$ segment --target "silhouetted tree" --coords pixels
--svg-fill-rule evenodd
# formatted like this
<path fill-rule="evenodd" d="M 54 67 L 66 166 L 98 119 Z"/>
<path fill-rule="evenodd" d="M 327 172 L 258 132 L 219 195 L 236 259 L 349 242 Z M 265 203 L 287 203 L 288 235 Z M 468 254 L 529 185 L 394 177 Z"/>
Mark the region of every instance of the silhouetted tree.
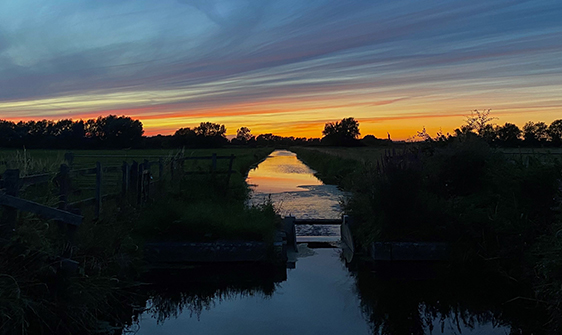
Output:
<path fill-rule="evenodd" d="M 454 130 L 455 134 L 455 137 L 462 139 L 467 137 L 476 136 L 477 134 L 473 132 L 473 130 L 470 126 L 466 125 L 462 125 L 461 127 Z"/>
<path fill-rule="evenodd" d="M 361 139 L 361 143 L 368 146 L 372 146 L 387 145 L 391 143 L 393 142 L 387 139 L 381 139 L 377 138 L 373 135 L 366 135 Z"/>
<path fill-rule="evenodd" d="M 497 139 L 496 127 L 490 122 L 497 118 L 491 117 L 490 114 L 491 110 L 489 109 L 483 111 L 475 110 L 471 111 L 471 115 L 466 117 L 465 124 L 455 130 L 453 135 L 446 139 L 455 138 L 459 140 L 464 140 L 469 138 L 478 137 L 484 139 L 486 142 L 491 143 Z M 442 141 L 445 136 L 441 136 Z"/>
<path fill-rule="evenodd" d="M 196 140 L 196 135 L 195 131 L 188 127 L 177 129 L 173 136 L 173 142 L 175 146 L 185 146 L 194 145 Z"/>
<path fill-rule="evenodd" d="M 251 130 L 249 128 L 245 127 L 242 127 L 237 130 L 237 134 L 235 138 L 236 142 L 240 143 L 241 144 L 245 144 L 252 140 L 256 138 L 251 134 Z"/>
<path fill-rule="evenodd" d="M 523 134 L 525 143 L 531 145 L 535 145 L 546 142 L 548 139 L 548 126 L 543 122 L 539 122 L 535 123 L 530 121 L 524 125 L 523 130 Z"/>
<path fill-rule="evenodd" d="M 322 132 L 324 136 L 322 142 L 328 145 L 341 145 L 348 146 L 359 145 L 360 142 L 356 139 L 360 136 L 359 126 L 359 122 L 352 117 L 348 117 L 350 118 L 345 118 L 338 122 L 332 122 L 326 123 L 323 131 Z"/>
<path fill-rule="evenodd" d="M 16 140 L 15 123 L 10 121 L 0 120 L 0 147 L 10 147 L 14 145 Z"/>
<path fill-rule="evenodd" d="M 114 115 L 110 115 L 106 117 L 99 117 L 95 120 L 87 120 L 85 127 L 86 137 L 94 140 L 97 145 L 105 147 L 122 148 L 138 145 L 142 139 L 143 129 L 142 123 L 138 120 L 134 120 L 129 117 L 123 116 L 118 117 Z"/>
<path fill-rule="evenodd" d="M 209 122 L 201 122 L 199 126 L 195 127 L 193 130 L 196 136 L 197 141 L 197 145 L 206 146 L 216 147 L 224 145 L 228 142 L 225 135 L 226 131 L 226 126 L 218 124 Z"/>
<path fill-rule="evenodd" d="M 193 130 L 197 136 L 212 137 L 218 136 L 219 137 L 224 137 L 226 132 L 226 127 L 223 125 L 218 124 L 209 122 L 201 122 L 199 126 L 195 127 Z"/>
<path fill-rule="evenodd" d="M 491 109 L 480 111 L 476 109 L 472 111 L 470 116 L 467 116 L 466 120 L 466 124 L 471 131 L 473 131 L 480 136 L 484 138 L 487 133 L 489 134 L 492 129 L 493 131 L 493 124 L 490 123 L 497 117 L 490 117 Z"/>
<path fill-rule="evenodd" d="M 521 135 L 521 129 L 514 124 L 510 123 L 505 123 L 504 125 L 497 128 L 496 132 L 498 141 L 505 145 L 511 146 L 515 146 L 519 144 Z"/>
<path fill-rule="evenodd" d="M 562 145 L 562 119 L 559 119 L 554 121 L 549 125 L 548 129 L 548 133 L 550 140 L 551 141 L 553 145 L 558 146 Z"/>

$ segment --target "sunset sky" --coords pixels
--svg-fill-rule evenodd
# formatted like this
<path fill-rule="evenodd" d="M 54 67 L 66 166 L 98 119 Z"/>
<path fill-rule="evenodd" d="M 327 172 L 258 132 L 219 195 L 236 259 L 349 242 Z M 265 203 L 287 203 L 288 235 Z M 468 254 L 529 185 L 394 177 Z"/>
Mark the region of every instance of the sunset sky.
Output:
<path fill-rule="evenodd" d="M 513 122 L 521 126 L 528 120 L 549 122 L 562 118 L 562 1 L 426 0 L 149 0 L 1 0 L 0 5 L 0 120 L 88 118 L 111 114 L 125 115 L 142 120 L 147 135 L 171 134 L 180 127 L 192 127 L 204 121 L 222 123 L 231 135 L 241 126 L 249 127 L 254 134 L 269 133 L 320 138 L 324 123 L 352 116 L 359 120 L 361 134 L 406 139 L 425 126 L 432 135 L 441 128 L 445 133 L 459 126 L 472 109 L 491 109 L 497 123 Z"/>

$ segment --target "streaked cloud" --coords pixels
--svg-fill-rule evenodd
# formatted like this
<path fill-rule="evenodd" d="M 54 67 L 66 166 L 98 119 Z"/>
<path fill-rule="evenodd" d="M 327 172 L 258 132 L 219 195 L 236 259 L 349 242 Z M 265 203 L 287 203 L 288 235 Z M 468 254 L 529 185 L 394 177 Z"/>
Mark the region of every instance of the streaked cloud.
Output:
<path fill-rule="evenodd" d="M 240 126 L 276 133 L 318 136 L 323 122 L 350 116 L 363 120 L 368 131 L 386 133 L 385 129 L 419 129 L 423 126 L 446 127 L 461 124 L 463 115 L 476 108 L 492 108 L 503 120 L 518 119 L 526 112 L 527 119 L 552 121 L 562 105 L 562 4 L 558 1 L 416 1 L 412 0 L 378 1 L 215 0 L 111 1 L 78 0 L 72 1 L 7 0 L 0 3 L 0 118 L 12 119 L 85 117 L 119 112 L 142 119 L 148 133 L 169 133 L 181 126 L 190 126 L 205 120 L 227 124 L 230 133 Z M 447 124 L 422 124 L 421 121 L 442 122 Z"/>

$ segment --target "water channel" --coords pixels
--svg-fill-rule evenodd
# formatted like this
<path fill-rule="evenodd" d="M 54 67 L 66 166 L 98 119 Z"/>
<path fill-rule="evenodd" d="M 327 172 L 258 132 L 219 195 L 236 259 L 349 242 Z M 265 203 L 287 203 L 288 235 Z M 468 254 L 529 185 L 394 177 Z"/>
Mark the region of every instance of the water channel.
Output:
<path fill-rule="evenodd" d="M 168 285 L 149 294 L 148 308 L 125 333 L 148 334 L 346 334 L 510 334 L 519 329 L 520 314 L 530 312 L 507 307 L 505 303 L 513 296 L 504 281 L 493 276 L 474 275 L 471 271 L 440 276 L 440 269 L 408 269 L 396 272 L 383 272 L 357 263 L 346 264 L 339 248 L 310 248 L 301 243 L 299 256 L 295 269 L 284 270 L 247 268 L 232 268 L 210 269 L 201 278 L 189 276 L 177 278 Z M 270 198 L 279 209 L 282 215 L 290 215 L 300 218 L 336 218 L 340 216 L 339 201 L 342 194 L 334 185 L 324 185 L 313 175 L 313 171 L 297 159 L 295 154 L 287 151 L 276 151 L 249 174 L 248 181 L 254 188 L 253 202 L 260 202 Z M 316 227 L 299 227 L 298 235 L 318 235 L 338 237 L 339 226 Z"/>

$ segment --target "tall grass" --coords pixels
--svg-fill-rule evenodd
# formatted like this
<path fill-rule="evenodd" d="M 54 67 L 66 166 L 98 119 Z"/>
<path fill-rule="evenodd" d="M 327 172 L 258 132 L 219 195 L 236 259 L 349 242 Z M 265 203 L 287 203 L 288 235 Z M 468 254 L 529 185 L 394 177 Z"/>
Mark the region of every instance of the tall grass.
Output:
<path fill-rule="evenodd" d="M 440 146 L 424 143 L 411 146 L 409 152 L 390 155 L 378 164 L 364 164 L 359 169 L 337 178 L 352 193 L 344 205 L 344 210 L 355 218 L 354 240 L 364 248 L 374 241 L 442 241 L 451 243 L 454 259 L 462 262 L 475 261 L 513 280 L 530 283 L 535 287 L 536 297 L 524 297 L 539 303 L 548 303 L 551 313 L 550 326 L 557 334 L 562 328 L 562 252 L 562 214 L 562 163 L 554 157 L 548 159 L 529 156 L 523 160 L 490 149 L 487 144 L 475 139 Z M 330 162 L 339 158 L 327 155 L 323 158 L 305 160 L 312 168 L 327 171 L 324 166 L 344 164 L 342 159 L 340 163 Z"/>
<path fill-rule="evenodd" d="M 101 218 L 95 219 L 91 208 L 84 208 L 81 214 L 85 216 L 83 224 L 77 229 L 60 228 L 57 222 L 42 219 L 30 214 L 20 213 L 16 231 L 11 241 L 2 240 L 0 244 L 0 334 L 88 334 L 113 333 L 129 321 L 135 297 L 130 297 L 125 289 L 135 283 L 141 269 L 143 241 L 152 236 L 171 238 L 177 236 L 188 238 L 193 234 L 204 240 L 218 238 L 244 238 L 266 240 L 272 236 L 278 219 L 270 203 L 247 209 L 244 204 L 249 191 L 244 181 L 247 170 L 251 165 L 269 154 L 270 150 L 247 151 L 239 150 L 234 152 L 237 157 L 234 168 L 239 172 L 232 176 L 230 187 L 226 188 L 223 179 L 187 178 L 178 183 L 172 184 L 175 188 L 168 197 L 162 196 L 160 202 L 155 202 L 140 209 L 125 202 L 105 200 Z M 14 155 L 9 167 L 24 169 L 29 174 L 56 170 L 63 154 L 53 151 L 29 156 L 29 152 Z M 77 272 L 69 272 L 60 266 L 60 254 L 79 262 Z M 104 164 L 122 163 L 122 158 L 109 158 Z M 180 221 L 165 221 L 166 215 L 173 218 L 175 210 Z M 96 157 L 84 157 L 84 164 L 91 164 L 90 160 L 104 159 Z M 193 155 L 204 156 L 207 153 L 197 152 Z M 218 155 L 231 155 L 226 150 Z M 74 242 L 69 244 L 67 237 Z"/>
<path fill-rule="evenodd" d="M 208 175 L 195 177 L 188 175 L 183 178 L 173 191 L 164 198 L 159 199 L 144 210 L 144 214 L 135 229 L 135 233 L 153 239 L 168 239 L 198 241 L 206 241 L 224 239 L 255 240 L 272 242 L 275 230 L 280 224 L 280 219 L 271 201 L 256 205 L 248 205 L 247 199 L 250 191 L 245 181 L 245 177 L 250 167 L 256 162 L 267 156 L 272 150 L 261 150 L 249 155 L 242 155 L 236 159 L 233 169 L 238 172 L 231 176 L 230 183 L 226 186 L 226 177 Z"/>
<path fill-rule="evenodd" d="M 338 185 L 345 189 L 352 189 L 355 181 L 364 168 L 367 163 L 354 158 L 349 155 L 343 156 L 337 151 L 331 154 L 330 149 L 320 150 L 312 148 L 292 147 L 291 150 L 296 153 L 298 158 L 318 172 L 314 174 L 326 184 Z M 350 150 L 360 150 L 355 148 Z"/>
<path fill-rule="evenodd" d="M 30 151 L 23 148 L 23 150 L 5 151 L 0 151 L 0 162 L 4 164 L 0 164 L 0 172 L 2 172 L 6 169 L 20 169 L 20 176 L 24 176 L 43 173 L 55 172 L 64 161 L 62 152 L 58 152 L 49 156 L 37 157 L 34 150 Z"/>

